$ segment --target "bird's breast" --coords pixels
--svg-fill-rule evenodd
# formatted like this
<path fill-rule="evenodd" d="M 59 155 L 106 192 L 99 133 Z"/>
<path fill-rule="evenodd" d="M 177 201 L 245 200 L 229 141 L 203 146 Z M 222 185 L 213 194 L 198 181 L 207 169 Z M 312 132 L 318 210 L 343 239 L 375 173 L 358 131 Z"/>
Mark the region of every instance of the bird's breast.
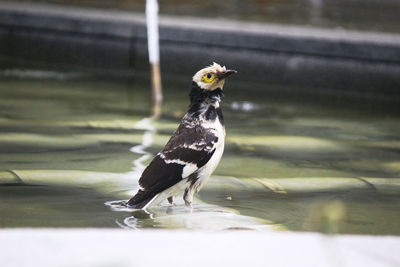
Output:
<path fill-rule="evenodd" d="M 203 128 L 207 129 L 211 132 L 219 139 L 215 144 L 215 151 L 213 155 L 204 167 L 200 170 L 199 176 L 198 187 L 201 188 L 204 183 L 210 176 L 214 171 L 218 165 L 222 156 L 224 151 L 225 135 L 225 127 L 221 122 L 218 115 L 212 119 L 207 119 L 207 116 L 204 116 L 201 124 Z"/>

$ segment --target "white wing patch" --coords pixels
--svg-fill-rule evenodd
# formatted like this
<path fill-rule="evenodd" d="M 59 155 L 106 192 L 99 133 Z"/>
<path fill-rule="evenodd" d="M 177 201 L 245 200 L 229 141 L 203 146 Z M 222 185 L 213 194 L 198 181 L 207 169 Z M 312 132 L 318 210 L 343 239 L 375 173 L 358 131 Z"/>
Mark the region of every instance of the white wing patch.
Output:
<path fill-rule="evenodd" d="M 179 159 L 166 159 L 165 155 L 162 153 L 158 153 L 162 159 L 163 159 L 166 164 L 173 164 L 171 163 L 178 164 L 186 166 L 183 168 L 182 175 L 182 179 L 186 178 L 198 169 L 197 164 L 189 162 L 186 162 Z"/>

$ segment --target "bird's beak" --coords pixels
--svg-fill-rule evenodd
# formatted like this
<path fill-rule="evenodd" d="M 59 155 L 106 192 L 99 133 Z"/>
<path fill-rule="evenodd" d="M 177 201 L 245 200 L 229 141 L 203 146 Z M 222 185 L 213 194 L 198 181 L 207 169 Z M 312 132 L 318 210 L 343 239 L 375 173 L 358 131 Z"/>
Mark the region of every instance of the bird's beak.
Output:
<path fill-rule="evenodd" d="M 218 76 L 219 79 L 224 79 L 229 76 L 233 74 L 235 74 L 238 72 L 235 70 L 226 70 L 226 71 L 219 73 Z"/>

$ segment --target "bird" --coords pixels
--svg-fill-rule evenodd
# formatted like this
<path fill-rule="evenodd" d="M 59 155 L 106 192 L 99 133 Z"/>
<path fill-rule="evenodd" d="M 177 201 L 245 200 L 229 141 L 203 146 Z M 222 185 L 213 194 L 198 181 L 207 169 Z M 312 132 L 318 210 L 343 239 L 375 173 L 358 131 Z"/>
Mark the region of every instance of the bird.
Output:
<path fill-rule="evenodd" d="M 223 90 L 225 79 L 232 74 L 236 74 L 237 70 L 232 70 L 213 62 L 214 63 L 196 72 L 192 79 L 190 94 L 190 104 L 187 112 L 183 117 L 179 126 L 165 146 L 152 160 L 143 172 L 139 180 L 139 188 L 136 194 L 127 202 L 127 206 L 134 209 L 142 209 L 159 204 L 166 199 L 172 206 L 174 197 L 182 196 L 186 206 L 193 209 L 192 202 L 194 194 L 200 190 L 216 168 L 220 161 L 224 150 L 225 134 L 224 120 L 220 105 L 221 100 L 224 95 Z"/>

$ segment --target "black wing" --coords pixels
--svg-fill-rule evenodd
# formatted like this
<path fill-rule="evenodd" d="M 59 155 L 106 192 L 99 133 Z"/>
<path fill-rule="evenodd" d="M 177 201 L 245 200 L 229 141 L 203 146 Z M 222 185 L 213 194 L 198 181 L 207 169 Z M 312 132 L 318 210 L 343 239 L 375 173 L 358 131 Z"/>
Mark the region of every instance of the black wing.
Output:
<path fill-rule="evenodd" d="M 164 148 L 152 161 L 144 171 L 139 181 L 140 188 L 137 194 L 129 200 L 128 205 L 140 209 L 144 207 L 158 194 L 179 182 L 183 179 L 188 177 L 206 164 L 212 156 L 215 150 L 215 145 L 218 141 L 218 137 L 208 130 L 200 126 L 193 127 L 189 127 L 185 124 L 181 124 L 178 129 L 170 139 Z"/>

